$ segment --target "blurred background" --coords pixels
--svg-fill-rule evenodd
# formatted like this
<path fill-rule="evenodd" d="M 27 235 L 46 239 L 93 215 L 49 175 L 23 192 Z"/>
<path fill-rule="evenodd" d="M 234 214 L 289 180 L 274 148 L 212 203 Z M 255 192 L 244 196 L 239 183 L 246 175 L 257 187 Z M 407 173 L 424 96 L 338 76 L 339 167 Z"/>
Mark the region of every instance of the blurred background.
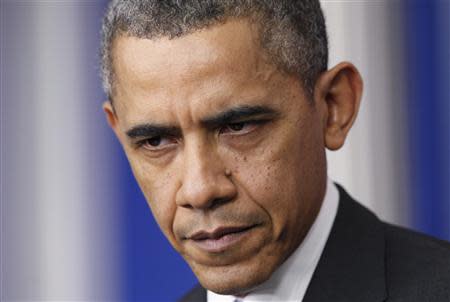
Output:
<path fill-rule="evenodd" d="M 197 281 L 188 267 L 164 239 L 153 219 L 144 199 L 132 176 L 125 156 L 105 121 L 100 105 L 105 99 L 99 79 L 98 55 L 100 23 L 107 1 L 95 0 L 1 0 L 1 301 L 174 301 Z M 322 1 L 328 25 L 330 44 L 330 66 L 347 59 L 358 66 L 365 81 L 365 92 L 360 114 L 346 145 L 340 152 L 328 153 L 330 176 L 345 187 L 361 202 L 373 210 L 384 220 L 409 227 L 442 239 L 450 240 L 450 0 L 385 0 Z"/>

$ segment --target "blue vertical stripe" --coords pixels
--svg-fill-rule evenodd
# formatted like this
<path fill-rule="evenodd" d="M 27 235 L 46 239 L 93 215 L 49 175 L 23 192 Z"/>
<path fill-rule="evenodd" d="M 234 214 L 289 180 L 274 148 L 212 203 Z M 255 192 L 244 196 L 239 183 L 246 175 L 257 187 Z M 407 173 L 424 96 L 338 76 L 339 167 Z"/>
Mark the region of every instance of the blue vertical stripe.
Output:
<path fill-rule="evenodd" d="M 425 1 L 415 0 L 406 0 L 405 5 L 405 12 L 407 47 L 406 65 L 408 74 L 407 79 L 408 103 L 409 119 L 411 160 L 411 181 L 412 187 L 413 223 L 416 228 L 431 235 L 445 239 L 450 239 L 449 212 L 449 187 L 450 183 L 449 172 L 450 168 L 449 159 L 450 150 L 449 111 L 449 42 L 448 12 L 449 2 L 436 0 Z"/>

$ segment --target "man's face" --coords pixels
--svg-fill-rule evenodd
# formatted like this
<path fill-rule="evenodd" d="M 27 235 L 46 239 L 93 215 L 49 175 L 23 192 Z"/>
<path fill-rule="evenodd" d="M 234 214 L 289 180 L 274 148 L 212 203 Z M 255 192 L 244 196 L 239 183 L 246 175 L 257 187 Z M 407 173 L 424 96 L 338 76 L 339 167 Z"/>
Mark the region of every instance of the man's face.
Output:
<path fill-rule="evenodd" d="M 326 178 L 323 129 L 323 113 L 306 98 L 301 82 L 296 76 L 286 75 L 274 66 L 260 48 L 256 29 L 244 21 L 231 21 L 173 39 L 164 38 L 152 40 L 121 36 L 115 40 L 113 51 L 116 78 L 114 104 L 116 113 L 112 124 L 123 146 L 137 180 L 161 229 L 174 247 L 187 261 L 202 284 L 208 289 L 225 294 L 242 294 L 269 278 L 275 269 L 298 247 L 316 216 L 324 193 Z"/>

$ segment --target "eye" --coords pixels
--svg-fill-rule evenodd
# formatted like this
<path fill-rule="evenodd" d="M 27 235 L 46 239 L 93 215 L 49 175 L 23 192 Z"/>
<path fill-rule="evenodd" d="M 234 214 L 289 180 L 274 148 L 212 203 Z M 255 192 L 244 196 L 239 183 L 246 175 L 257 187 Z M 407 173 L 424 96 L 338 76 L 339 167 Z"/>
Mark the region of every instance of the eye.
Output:
<path fill-rule="evenodd" d="M 227 125 L 230 130 L 235 131 L 242 131 L 246 125 L 246 123 L 245 122 L 241 122 L 239 123 L 234 123 Z"/>
<path fill-rule="evenodd" d="M 139 141 L 139 145 L 148 150 L 155 151 L 163 149 L 176 143 L 176 139 L 174 138 L 160 136 L 156 136 L 141 141 L 140 143 Z"/>
<path fill-rule="evenodd" d="M 160 145 L 161 141 L 161 137 L 159 135 L 158 137 L 154 137 L 146 140 L 145 142 L 149 145 L 154 147 L 158 147 Z"/>
<path fill-rule="evenodd" d="M 254 121 L 246 121 L 242 122 L 230 123 L 220 129 L 220 133 L 223 134 L 244 134 L 248 133 L 252 131 L 256 128 L 259 123 L 260 122 Z"/>

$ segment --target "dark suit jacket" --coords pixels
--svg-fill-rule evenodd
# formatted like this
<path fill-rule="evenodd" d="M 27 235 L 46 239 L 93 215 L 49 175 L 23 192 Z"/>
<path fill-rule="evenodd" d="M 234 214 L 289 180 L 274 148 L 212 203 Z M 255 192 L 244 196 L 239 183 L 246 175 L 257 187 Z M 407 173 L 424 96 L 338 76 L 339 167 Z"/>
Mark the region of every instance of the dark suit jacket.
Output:
<path fill-rule="evenodd" d="M 351 301 L 366 302 L 385 301 L 450 302 L 450 243 L 438 240 L 415 232 L 381 222 L 375 215 L 352 199 L 339 185 L 340 201 L 337 216 L 324 250 L 305 295 L 303 302 Z M 183 302 L 197 302 L 206 301 L 206 291 L 198 286 L 179 300 Z"/>

